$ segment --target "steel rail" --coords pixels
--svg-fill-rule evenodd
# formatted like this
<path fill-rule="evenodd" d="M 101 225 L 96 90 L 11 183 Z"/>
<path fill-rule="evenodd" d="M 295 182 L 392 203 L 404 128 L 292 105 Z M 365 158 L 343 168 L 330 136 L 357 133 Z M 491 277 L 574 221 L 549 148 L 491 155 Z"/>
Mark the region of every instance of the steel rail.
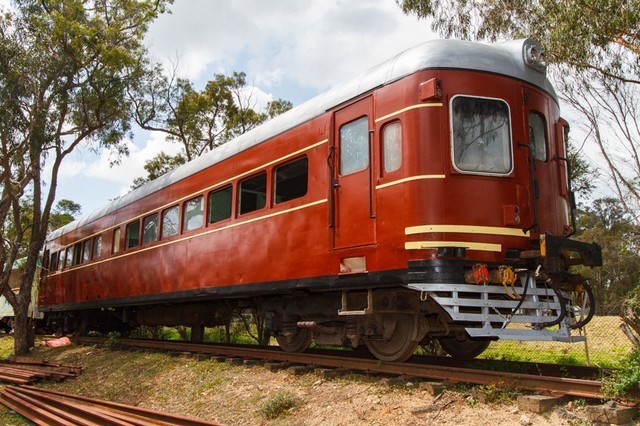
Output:
<path fill-rule="evenodd" d="M 220 426 L 218 423 L 185 417 L 102 400 L 95 399 L 42 388 L 27 386 L 7 386 L 0 393 L 0 402 L 38 425 L 49 426 L 100 426 L 105 425 L 128 426 Z"/>
<path fill-rule="evenodd" d="M 557 395 L 568 395 L 587 398 L 603 398 L 601 381 L 536 375 L 457 367 L 421 364 L 408 362 L 384 362 L 377 360 L 311 353 L 286 353 L 277 348 L 240 346 L 196 343 L 177 341 L 167 341 L 123 339 L 118 342 L 122 346 L 206 354 L 221 356 L 232 356 L 298 364 L 306 364 L 324 367 L 355 370 L 372 373 L 399 375 L 418 378 L 440 380 L 452 383 L 468 383 L 486 385 L 493 385 L 524 390 L 548 392 Z M 108 339 L 93 337 L 76 337 L 75 342 L 85 344 L 102 344 Z"/>

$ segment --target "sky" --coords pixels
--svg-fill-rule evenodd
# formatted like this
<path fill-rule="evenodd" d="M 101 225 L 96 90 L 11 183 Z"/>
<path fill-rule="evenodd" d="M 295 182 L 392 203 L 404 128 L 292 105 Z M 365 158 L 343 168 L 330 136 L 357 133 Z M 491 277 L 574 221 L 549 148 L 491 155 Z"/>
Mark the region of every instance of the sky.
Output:
<path fill-rule="evenodd" d="M 199 90 L 216 74 L 243 71 L 247 74 L 247 82 L 252 85 L 254 98 L 262 104 L 274 99 L 286 99 L 297 105 L 364 72 L 369 68 L 411 47 L 436 37 L 431 31 L 428 23 L 403 14 L 394 0 L 281 0 L 268 2 L 261 0 L 175 0 L 170 14 L 163 15 L 151 25 L 146 40 L 151 56 L 171 70 L 176 63 L 179 76 L 191 79 Z M 113 157 L 106 149 L 95 152 L 87 148 L 77 150 L 63 161 L 58 182 L 57 199 L 70 199 L 81 205 L 83 214 L 87 214 L 129 191 L 133 179 L 144 175 L 143 163 L 161 151 L 176 153 L 179 148 L 177 144 L 164 141 L 164 135 L 136 130 L 133 140 L 127 141 L 131 155 L 122 159 L 118 166 L 110 167 Z"/>

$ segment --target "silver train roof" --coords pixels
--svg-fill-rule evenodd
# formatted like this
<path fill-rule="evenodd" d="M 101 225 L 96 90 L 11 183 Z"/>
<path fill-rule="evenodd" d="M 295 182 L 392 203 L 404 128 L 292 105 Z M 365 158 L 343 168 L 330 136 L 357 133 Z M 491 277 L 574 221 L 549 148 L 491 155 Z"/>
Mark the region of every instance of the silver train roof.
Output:
<path fill-rule="evenodd" d="M 533 39 L 521 39 L 502 43 L 488 44 L 456 40 L 432 40 L 406 50 L 392 58 L 370 69 L 358 77 L 313 98 L 217 148 L 113 201 L 105 206 L 49 234 L 46 241 L 50 241 L 145 197 L 217 163 L 218 163 L 324 113 L 335 106 L 350 100 L 377 87 L 383 86 L 421 70 L 438 68 L 479 70 L 513 77 L 535 85 L 547 92 L 556 99 L 556 94 L 544 71 L 545 67 L 540 47 Z"/>

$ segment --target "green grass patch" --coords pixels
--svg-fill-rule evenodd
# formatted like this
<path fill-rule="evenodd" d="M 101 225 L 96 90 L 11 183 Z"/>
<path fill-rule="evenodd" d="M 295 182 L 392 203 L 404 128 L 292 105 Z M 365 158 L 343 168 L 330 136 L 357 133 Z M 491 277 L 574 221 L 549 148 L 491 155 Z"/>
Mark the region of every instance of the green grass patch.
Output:
<path fill-rule="evenodd" d="M 291 413 L 303 403 L 302 399 L 289 392 L 279 392 L 263 403 L 260 409 L 260 412 L 263 417 L 269 420 L 277 418 Z"/>

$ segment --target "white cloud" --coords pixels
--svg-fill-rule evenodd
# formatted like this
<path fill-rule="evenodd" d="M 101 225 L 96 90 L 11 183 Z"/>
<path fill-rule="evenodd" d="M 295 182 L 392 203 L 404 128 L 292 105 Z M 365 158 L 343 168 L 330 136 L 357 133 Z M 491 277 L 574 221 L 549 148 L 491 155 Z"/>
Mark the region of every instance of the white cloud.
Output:
<path fill-rule="evenodd" d="M 387 0 L 362 1 L 325 0 L 264 2 L 259 0 L 246 0 L 230 2 L 203 0 L 175 2 L 172 8 L 173 14 L 163 16 L 152 26 L 147 38 L 153 54 L 162 59 L 181 57 L 180 73 L 190 78 L 208 80 L 213 72 L 229 72 L 241 68 L 258 84 L 267 86 L 292 81 L 301 86 L 321 90 L 337 85 L 407 48 L 433 37 L 427 23 L 403 14 L 395 2 Z"/>

